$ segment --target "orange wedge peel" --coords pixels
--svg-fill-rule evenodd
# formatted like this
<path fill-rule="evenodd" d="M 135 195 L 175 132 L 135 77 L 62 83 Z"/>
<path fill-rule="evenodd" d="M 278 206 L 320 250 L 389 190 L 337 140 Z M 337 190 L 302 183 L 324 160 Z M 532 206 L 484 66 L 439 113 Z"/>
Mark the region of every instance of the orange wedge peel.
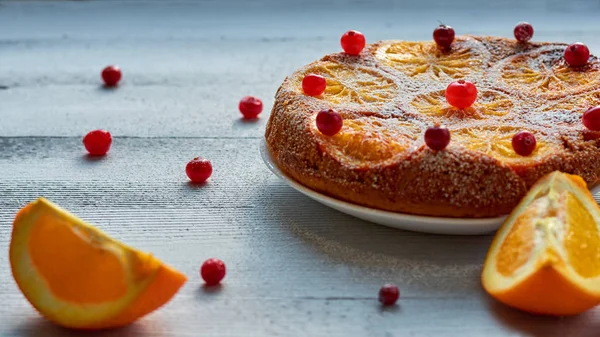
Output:
<path fill-rule="evenodd" d="M 14 221 L 9 253 L 13 277 L 27 300 L 47 319 L 61 326 L 80 329 L 104 329 L 124 326 L 155 310 L 170 300 L 187 280 L 183 274 L 165 265 L 151 255 L 131 248 L 111 238 L 106 234 L 45 199 L 41 198 L 26 206 L 18 212 Z"/>
<path fill-rule="evenodd" d="M 574 315 L 584 312 L 600 303 L 600 209 L 588 189 L 583 179 L 577 176 L 554 171 L 538 181 L 508 217 L 496 235 L 489 250 L 482 273 L 482 283 L 485 290 L 493 297 L 507 305 L 530 313 L 560 316 Z"/>

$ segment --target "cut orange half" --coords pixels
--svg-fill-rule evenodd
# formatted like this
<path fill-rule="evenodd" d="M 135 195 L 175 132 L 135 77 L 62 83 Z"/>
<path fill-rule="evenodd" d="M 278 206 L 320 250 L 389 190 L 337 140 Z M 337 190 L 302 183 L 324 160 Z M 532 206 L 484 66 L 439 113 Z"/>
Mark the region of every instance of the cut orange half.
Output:
<path fill-rule="evenodd" d="M 10 249 L 10 260 L 13 276 L 20 289 L 27 299 L 43 316 L 61 326 L 83 329 L 100 329 L 124 326 L 157 309 L 171 299 L 186 281 L 186 276 L 165 265 L 151 255 L 131 248 L 111 238 L 104 233 L 45 199 L 40 198 L 19 211 L 14 221 Z"/>
<path fill-rule="evenodd" d="M 482 284 L 486 291 L 493 297 L 510 306 L 532 313 L 562 316 L 578 314 L 595 306 L 600 303 L 600 209 L 587 188 L 583 179 L 577 176 L 554 172 L 539 180 L 510 215 L 498 232 L 489 250 L 482 274 Z"/>

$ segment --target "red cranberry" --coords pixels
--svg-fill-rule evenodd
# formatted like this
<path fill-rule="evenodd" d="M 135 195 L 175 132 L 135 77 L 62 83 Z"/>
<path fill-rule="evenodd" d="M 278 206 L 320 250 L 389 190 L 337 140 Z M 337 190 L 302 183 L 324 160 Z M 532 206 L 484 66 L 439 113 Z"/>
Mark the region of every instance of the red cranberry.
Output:
<path fill-rule="evenodd" d="M 532 37 L 534 33 L 534 29 L 533 29 L 532 25 L 526 22 L 522 22 L 518 24 L 517 24 L 514 29 L 514 35 L 517 41 L 523 43 L 528 42 Z"/>
<path fill-rule="evenodd" d="M 593 131 L 600 131 L 600 106 L 595 106 L 597 107 L 592 107 L 590 108 L 583 114 L 582 121 L 585 127 Z"/>
<path fill-rule="evenodd" d="M 455 30 L 450 26 L 441 24 L 433 30 L 433 38 L 436 43 L 440 48 L 444 49 L 448 49 L 451 45 L 454 40 L 455 36 Z"/>
<path fill-rule="evenodd" d="M 88 133 L 83 139 L 83 143 L 86 149 L 90 155 L 95 156 L 102 156 L 106 154 L 109 150 L 112 142 L 112 138 L 110 133 L 105 130 L 95 130 Z"/>
<path fill-rule="evenodd" d="M 120 80 L 122 76 L 122 75 L 121 71 L 119 67 L 115 65 L 110 65 L 103 69 L 102 73 L 101 74 L 103 80 L 106 86 L 111 87 L 113 87 L 117 85 Z"/>
<path fill-rule="evenodd" d="M 583 130 L 583 133 L 582 131 L 584 141 L 596 141 L 600 139 L 600 132 L 596 131 L 587 130 Z"/>
<path fill-rule="evenodd" d="M 201 267 L 200 273 L 207 286 L 213 286 L 219 284 L 221 280 L 225 277 L 226 272 L 226 268 L 224 263 L 220 259 L 212 258 L 205 261 Z"/>
<path fill-rule="evenodd" d="M 190 180 L 194 183 L 202 183 L 206 181 L 210 177 L 212 173 L 212 165 L 210 161 L 203 158 L 197 157 L 190 161 L 186 166 L 186 173 Z"/>
<path fill-rule="evenodd" d="M 450 132 L 446 127 L 442 126 L 435 126 L 433 127 L 429 127 L 426 131 L 424 136 L 425 142 L 428 147 L 433 150 L 440 151 L 446 148 L 450 141 Z"/>
<path fill-rule="evenodd" d="M 332 136 L 338 133 L 341 129 L 343 125 L 343 120 L 340 114 L 332 109 L 327 110 L 323 110 L 318 113 L 316 119 L 316 124 L 319 131 L 325 135 Z"/>
<path fill-rule="evenodd" d="M 397 286 L 392 284 L 387 284 L 383 286 L 382 286 L 379 292 L 379 301 L 385 306 L 389 306 L 394 305 L 397 301 L 400 295 L 399 290 Z"/>
<path fill-rule="evenodd" d="M 239 109 L 245 119 L 255 119 L 261 113 L 263 108 L 263 104 L 261 100 L 255 97 L 251 96 L 246 96 L 241 99 L 239 103 Z"/>
<path fill-rule="evenodd" d="M 448 103 L 453 106 L 459 109 L 465 109 L 469 107 L 476 101 L 477 95 L 477 89 L 473 83 L 468 81 L 463 80 L 459 80 L 449 84 L 445 92 L 445 96 Z"/>
<path fill-rule="evenodd" d="M 326 87 L 326 80 L 323 76 L 315 74 L 306 74 L 302 81 L 302 87 L 305 94 L 311 96 L 319 96 L 325 91 Z"/>
<path fill-rule="evenodd" d="M 365 46 L 366 42 L 365 37 L 360 31 L 350 30 L 343 34 L 341 38 L 341 44 L 342 48 L 346 54 L 353 55 L 359 55 L 362 50 Z"/>
<path fill-rule="evenodd" d="M 572 67 L 579 67 L 587 64 L 590 54 L 588 47 L 585 44 L 578 42 L 572 44 L 565 49 L 564 56 L 565 61 Z"/>
<path fill-rule="evenodd" d="M 514 151 L 518 154 L 522 156 L 529 156 L 535 149 L 536 145 L 536 141 L 535 137 L 532 133 L 525 131 L 520 131 L 513 136 L 512 140 L 512 144 Z"/>

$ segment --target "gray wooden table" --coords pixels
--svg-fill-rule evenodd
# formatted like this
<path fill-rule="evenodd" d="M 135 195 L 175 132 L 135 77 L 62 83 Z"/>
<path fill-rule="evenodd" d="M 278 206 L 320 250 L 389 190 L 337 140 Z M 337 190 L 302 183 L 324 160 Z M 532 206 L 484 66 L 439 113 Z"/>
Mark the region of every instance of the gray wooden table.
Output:
<path fill-rule="evenodd" d="M 474 4 L 466 0 L 444 1 L 425 0 L 400 2 L 323 0 L 197 1 L 12 2 L 0 0 L 0 252 L 0 336 L 76 336 L 80 333 L 55 327 L 39 317 L 19 292 L 10 274 L 7 252 L 13 216 L 20 207 L 39 196 L 45 196 L 125 242 L 150 252 L 189 275 L 189 282 L 167 306 L 125 329 L 92 334 L 96 336 L 491 336 L 520 335 L 549 336 L 600 336 L 600 310 L 593 310 L 575 318 L 539 318 L 512 310 L 491 300 L 481 289 L 479 277 L 491 236 L 469 237 L 435 236 L 388 229 L 346 216 L 307 199 L 274 177 L 262 163 L 258 149 L 275 91 L 284 77 L 297 68 L 325 54 L 339 50 L 338 36 L 347 29 L 363 30 L 370 42 L 381 39 L 429 39 L 438 19 L 454 26 L 459 33 L 511 36 L 513 24 L 526 19 L 536 27 L 536 40 L 583 41 L 596 53 L 600 52 L 599 1 L 515 1 Z M 80 138 L 94 128 L 107 128 L 116 137 L 110 155 L 100 160 L 87 160 Z M 202 288 L 198 270 L 203 260 L 215 256 L 225 261 L 229 271 L 222 287 L 208 291 Z M 183 170 L 188 160 L 199 155 L 213 160 L 214 178 L 204 187 L 189 186 Z M 256 123 L 240 122 L 237 104 L 240 97 L 250 94 L 263 98 L 267 110 Z M 119 90 L 102 90 L 99 85 L 99 70 L 110 62 L 121 65 L 125 78 Z M 388 281 L 399 284 L 402 296 L 398 306 L 383 310 L 375 299 L 380 286 Z"/>

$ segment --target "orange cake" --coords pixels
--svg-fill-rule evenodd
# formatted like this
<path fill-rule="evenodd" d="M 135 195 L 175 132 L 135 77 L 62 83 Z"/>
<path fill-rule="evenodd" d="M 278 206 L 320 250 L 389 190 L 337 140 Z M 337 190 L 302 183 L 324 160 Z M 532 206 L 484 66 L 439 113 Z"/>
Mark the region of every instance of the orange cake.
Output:
<path fill-rule="evenodd" d="M 278 90 L 265 135 L 268 149 L 277 166 L 286 174 L 307 187 L 339 199 L 378 209 L 422 215 L 456 217 L 492 217 L 509 213 L 537 180 L 546 174 L 556 170 L 579 175 L 592 187 L 599 182 L 600 164 L 599 133 L 587 130 L 582 123 L 582 115 L 589 107 L 600 105 L 600 61 L 593 55 L 583 67 L 570 67 L 563 58 L 566 43 L 520 43 L 510 39 L 494 37 L 457 36 L 450 50 L 444 51 L 433 42 L 384 41 L 369 45 L 357 56 L 340 53 L 331 54 L 300 69 L 286 79 Z M 447 86 L 460 78 L 476 84 L 478 94 L 476 102 L 470 108 L 458 109 L 447 104 L 444 94 Z M 337 111 L 343 119 L 343 128 L 332 137 L 320 132 L 315 123 L 317 112 L 329 109 Z M 451 141 L 443 151 L 434 151 L 424 144 L 424 131 L 435 124 L 444 125 L 450 131 Z M 529 156 L 516 154 L 511 144 L 512 137 L 521 130 L 534 134 L 538 144 Z M 303 92 L 302 81 L 306 74 L 317 74 L 327 78 L 324 94 L 310 97 Z"/>

